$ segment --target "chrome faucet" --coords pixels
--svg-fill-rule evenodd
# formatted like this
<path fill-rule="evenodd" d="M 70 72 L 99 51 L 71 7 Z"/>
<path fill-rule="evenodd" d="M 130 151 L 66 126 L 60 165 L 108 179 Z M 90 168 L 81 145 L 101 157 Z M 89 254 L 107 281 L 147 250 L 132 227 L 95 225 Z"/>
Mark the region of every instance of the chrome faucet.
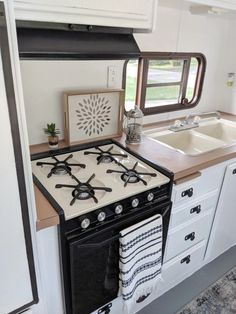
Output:
<path fill-rule="evenodd" d="M 197 113 L 195 114 L 193 113 L 186 116 L 185 120 L 184 120 L 186 124 L 189 124 L 194 123 L 194 118 L 197 117 L 214 117 L 218 119 L 222 118 L 221 117 L 220 113 L 217 111 L 214 111 L 210 112 L 205 112 L 197 114 Z"/>
<path fill-rule="evenodd" d="M 203 117 L 214 117 L 218 119 L 222 118 L 221 117 L 220 113 L 217 111 L 213 111 L 211 112 L 207 112 L 191 114 L 187 115 L 184 120 L 176 120 L 174 125 L 169 126 L 169 130 L 176 132 L 183 130 L 185 130 L 195 128 L 199 126 L 199 122 L 202 116 Z"/>

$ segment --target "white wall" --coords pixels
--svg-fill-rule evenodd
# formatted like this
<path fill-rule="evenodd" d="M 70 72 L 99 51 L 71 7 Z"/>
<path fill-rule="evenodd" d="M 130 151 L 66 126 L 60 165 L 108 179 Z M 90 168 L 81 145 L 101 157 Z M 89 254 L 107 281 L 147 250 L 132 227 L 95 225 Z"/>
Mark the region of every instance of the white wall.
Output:
<path fill-rule="evenodd" d="M 204 53 L 207 59 L 207 69 L 202 98 L 198 106 L 190 111 L 206 111 L 226 108 L 227 96 L 228 90 L 225 90 L 226 81 L 225 76 L 226 71 L 231 70 L 230 65 L 226 66 L 222 61 L 228 44 L 227 38 L 228 24 L 227 20 L 221 17 L 197 16 L 192 15 L 186 10 L 182 10 L 171 8 L 158 7 L 156 31 L 151 34 L 134 34 L 141 51 L 159 51 L 200 52 Z M 48 122 L 56 122 L 59 128 L 63 130 L 63 124 L 62 95 L 63 91 L 91 88 L 102 88 L 106 87 L 107 81 L 107 69 L 108 65 L 116 65 L 118 70 L 117 88 L 121 88 L 123 63 L 122 61 L 28 61 L 22 61 L 21 66 L 24 90 L 29 137 L 30 144 L 34 144 L 47 141 L 41 129 Z M 177 116 L 182 116 L 186 114 L 186 111 L 180 111 L 166 114 L 144 117 L 147 123 Z"/>
<path fill-rule="evenodd" d="M 221 60 L 220 65 L 220 76 L 219 74 L 220 84 L 221 88 L 219 89 L 218 96 L 218 100 L 219 108 L 223 111 L 232 113 L 236 115 L 236 75 L 235 80 L 233 87 L 228 87 L 226 83 L 227 81 L 227 77 L 228 73 L 232 72 L 236 74 L 236 15 L 234 18 L 230 18 L 227 29 L 222 46 L 224 46 L 224 53 Z"/>
<path fill-rule="evenodd" d="M 164 118 L 169 119 L 178 116 L 183 116 L 191 112 L 198 112 L 214 110 L 222 108 L 218 104 L 217 97 L 217 93 L 219 89 L 223 88 L 219 70 L 219 63 L 224 52 L 224 47 L 223 43 L 228 24 L 227 20 L 221 17 L 198 16 L 192 15 L 186 10 L 180 10 L 169 8 L 159 7 L 157 17 L 157 25 L 155 33 L 146 35 L 142 34 L 135 35 L 139 45 L 142 50 L 164 51 L 191 52 L 201 52 L 207 57 L 207 67 L 203 91 L 201 100 L 197 107 L 189 110 L 179 111 L 166 114 L 145 117 L 145 122 L 154 122 Z"/>
<path fill-rule="evenodd" d="M 107 72 L 109 64 L 117 66 L 117 88 L 121 88 L 123 66 L 124 61 L 51 61 L 21 61 L 21 69 L 25 102 L 27 123 L 28 127 L 29 141 L 31 145 L 46 142 L 47 138 L 43 132 L 43 128 L 48 123 L 54 122 L 61 131 L 60 138 L 63 138 L 63 120 L 64 116 L 63 111 L 63 93 L 70 91 L 105 88 L 107 87 Z"/>

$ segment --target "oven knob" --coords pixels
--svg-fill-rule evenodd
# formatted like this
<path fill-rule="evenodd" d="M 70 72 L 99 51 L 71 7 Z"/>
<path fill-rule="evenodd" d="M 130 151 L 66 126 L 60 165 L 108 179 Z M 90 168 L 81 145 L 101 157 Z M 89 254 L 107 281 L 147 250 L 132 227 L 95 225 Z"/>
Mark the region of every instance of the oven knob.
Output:
<path fill-rule="evenodd" d="M 89 227 L 90 223 L 90 219 L 88 218 L 83 218 L 81 221 L 81 228 L 83 229 L 87 229 Z"/>
<path fill-rule="evenodd" d="M 119 205 L 116 205 L 115 209 L 115 213 L 117 214 L 121 214 L 123 210 L 123 206 L 121 204 L 117 204 Z"/>
<path fill-rule="evenodd" d="M 100 211 L 102 212 L 99 212 L 97 216 L 97 220 L 100 222 L 104 221 L 106 217 L 106 213 L 104 211 Z"/>
<path fill-rule="evenodd" d="M 131 203 L 132 207 L 135 208 L 139 205 L 139 199 L 138 198 L 134 198 Z"/>
<path fill-rule="evenodd" d="M 152 201 L 154 198 L 154 194 L 152 193 L 148 193 L 147 198 L 148 201 Z"/>

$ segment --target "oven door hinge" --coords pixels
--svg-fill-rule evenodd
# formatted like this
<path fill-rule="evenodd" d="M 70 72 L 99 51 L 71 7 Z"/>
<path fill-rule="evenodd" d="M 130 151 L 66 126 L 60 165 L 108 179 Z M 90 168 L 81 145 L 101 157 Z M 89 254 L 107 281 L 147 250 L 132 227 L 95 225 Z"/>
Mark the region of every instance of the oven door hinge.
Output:
<path fill-rule="evenodd" d="M 110 313 L 111 310 L 109 309 L 112 307 L 112 303 L 108 303 L 108 304 L 98 310 L 98 314 L 106 314 Z"/>

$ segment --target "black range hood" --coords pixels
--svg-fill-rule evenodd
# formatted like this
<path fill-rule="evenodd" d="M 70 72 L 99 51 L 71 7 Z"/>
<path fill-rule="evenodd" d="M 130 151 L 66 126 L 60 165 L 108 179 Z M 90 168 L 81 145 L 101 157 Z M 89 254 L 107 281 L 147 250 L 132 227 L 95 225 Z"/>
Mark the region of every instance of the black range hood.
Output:
<path fill-rule="evenodd" d="M 133 36 L 131 29 L 105 27 L 61 24 L 49 25 L 42 23 L 34 25 L 33 23 L 25 24 L 21 22 L 17 22 L 17 28 L 18 42 L 20 58 L 23 59 L 46 60 L 97 60 L 120 59 L 129 59 L 138 58 L 140 55 L 140 50 Z"/>

